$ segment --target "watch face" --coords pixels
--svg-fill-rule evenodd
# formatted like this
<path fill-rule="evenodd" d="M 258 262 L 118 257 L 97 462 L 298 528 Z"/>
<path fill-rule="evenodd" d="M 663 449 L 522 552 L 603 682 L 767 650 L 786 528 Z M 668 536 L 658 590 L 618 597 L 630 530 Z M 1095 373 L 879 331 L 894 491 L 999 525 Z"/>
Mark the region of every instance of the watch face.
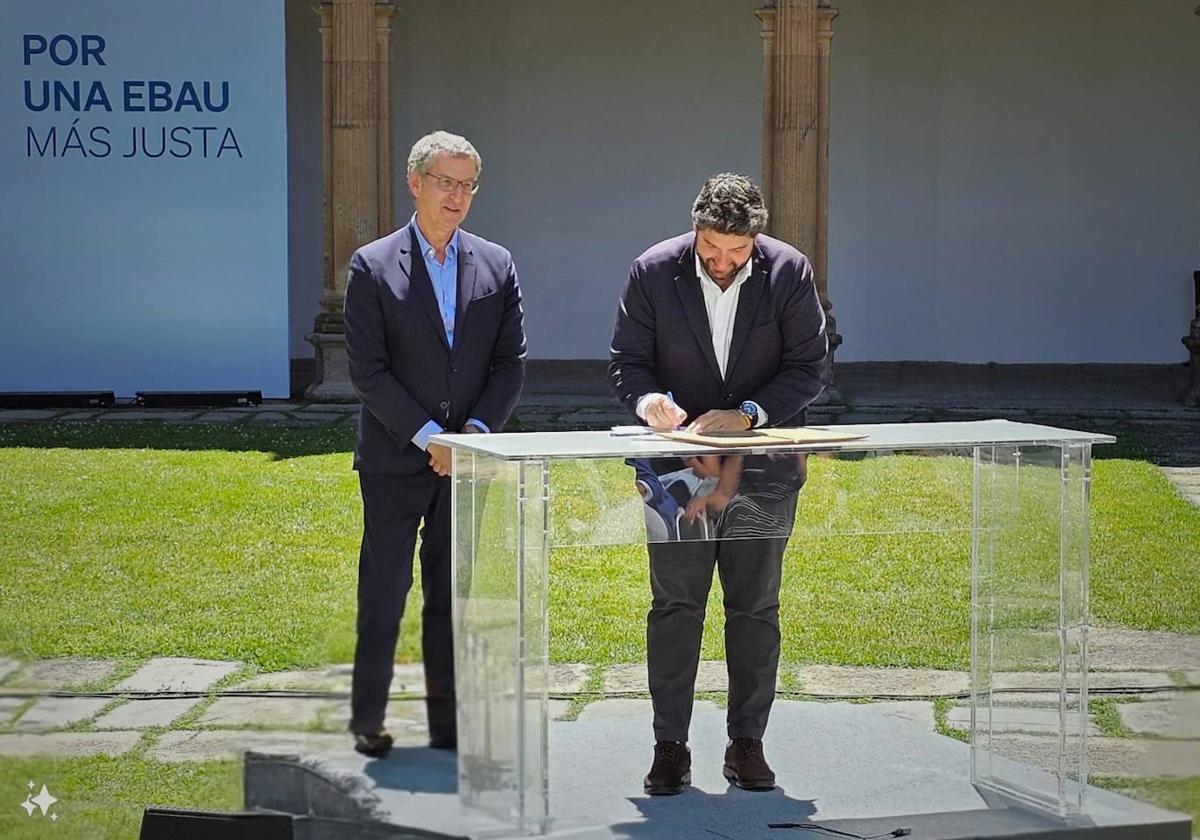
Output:
<path fill-rule="evenodd" d="M 741 404 L 740 411 L 743 413 L 751 416 L 752 417 L 757 417 L 758 411 L 757 406 L 753 403 L 748 401 Z"/>

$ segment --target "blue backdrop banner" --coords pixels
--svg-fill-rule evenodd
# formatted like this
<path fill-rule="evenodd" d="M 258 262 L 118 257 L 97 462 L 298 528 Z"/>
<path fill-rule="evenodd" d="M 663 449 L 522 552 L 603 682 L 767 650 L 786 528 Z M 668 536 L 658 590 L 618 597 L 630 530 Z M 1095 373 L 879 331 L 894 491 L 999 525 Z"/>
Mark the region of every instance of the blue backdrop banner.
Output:
<path fill-rule="evenodd" d="M 261 389 L 267 397 L 288 395 L 286 98 L 283 0 L 4 0 L 0 10 L 0 184 L 0 251 L 7 322 L 0 331 L 0 391 L 110 389 L 125 397 L 137 390 Z"/>

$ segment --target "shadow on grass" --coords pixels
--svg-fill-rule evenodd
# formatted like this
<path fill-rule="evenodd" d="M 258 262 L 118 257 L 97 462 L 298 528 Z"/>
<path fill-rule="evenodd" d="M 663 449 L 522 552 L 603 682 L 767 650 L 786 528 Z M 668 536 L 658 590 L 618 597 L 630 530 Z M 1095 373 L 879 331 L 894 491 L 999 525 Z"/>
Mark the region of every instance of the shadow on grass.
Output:
<path fill-rule="evenodd" d="M 133 421 L 121 424 L 97 422 L 37 422 L 0 424 L 0 448 L 73 449 L 140 449 L 206 451 L 265 452 L 278 459 L 351 452 L 355 442 L 355 428 L 342 421 L 314 427 L 294 427 L 238 424 L 176 425 L 153 421 L 145 422 Z"/>
<path fill-rule="evenodd" d="M 1102 428 L 1090 424 L 1085 420 L 1081 420 L 1071 427 L 1083 431 L 1088 431 L 1111 434 L 1117 438 L 1114 444 L 1093 445 L 1092 452 L 1093 459 L 1150 460 L 1150 448 L 1142 435 L 1132 428 L 1123 424 L 1116 427 Z"/>

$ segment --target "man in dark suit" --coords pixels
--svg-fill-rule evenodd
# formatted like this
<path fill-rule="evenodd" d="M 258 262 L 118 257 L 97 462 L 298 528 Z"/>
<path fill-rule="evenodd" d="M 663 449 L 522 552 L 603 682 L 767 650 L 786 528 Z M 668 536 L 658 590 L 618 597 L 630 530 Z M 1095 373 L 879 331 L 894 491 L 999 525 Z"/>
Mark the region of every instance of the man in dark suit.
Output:
<path fill-rule="evenodd" d="M 721 174 L 707 180 L 692 207 L 693 231 L 654 245 L 634 262 L 620 302 L 611 349 L 610 380 L 617 396 L 640 420 L 660 430 L 685 426 L 696 432 L 743 431 L 754 427 L 804 425 L 804 410 L 822 391 L 821 371 L 827 348 L 824 317 L 807 258 L 788 244 L 761 234 L 768 217 L 758 186 L 744 176 Z M 774 775 L 763 756 L 762 741 L 774 695 L 780 640 L 778 614 L 782 559 L 794 517 L 797 492 L 804 479 L 802 457 L 725 456 L 719 484 L 707 500 L 723 515 L 714 541 L 649 543 L 652 603 L 647 622 L 649 685 L 654 706 L 655 758 L 643 786 L 648 794 L 679 794 L 690 782 L 691 759 L 687 744 L 706 602 L 716 565 L 724 593 L 726 654 L 729 682 L 725 776 L 739 787 L 754 790 L 774 788 Z M 694 502 L 687 507 L 690 516 L 704 514 L 705 502 Z"/>
<path fill-rule="evenodd" d="M 357 637 L 353 677 L 351 730 L 357 751 L 376 758 L 386 755 L 393 743 L 384 725 L 400 620 L 413 579 L 413 553 L 420 524 L 420 562 L 423 594 L 422 639 L 430 746 L 449 749 L 457 748 L 451 614 L 450 450 L 429 440 L 442 431 L 473 433 L 500 429 L 518 400 L 524 377 L 525 341 L 520 291 L 512 257 L 505 248 L 460 229 L 478 188 L 481 159 L 467 139 L 439 131 L 418 140 L 408 158 L 408 184 L 416 211 L 406 226 L 357 250 L 351 259 L 345 304 L 346 337 L 350 377 L 362 404 L 354 460 L 359 475 L 364 515 L 364 530 L 359 561 Z"/>

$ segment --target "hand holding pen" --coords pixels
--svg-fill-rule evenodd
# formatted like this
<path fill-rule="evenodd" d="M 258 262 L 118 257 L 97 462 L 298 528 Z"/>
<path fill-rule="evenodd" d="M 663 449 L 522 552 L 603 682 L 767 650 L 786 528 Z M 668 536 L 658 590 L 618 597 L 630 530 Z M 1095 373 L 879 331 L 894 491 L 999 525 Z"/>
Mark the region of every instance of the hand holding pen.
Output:
<path fill-rule="evenodd" d="M 648 400 L 645 409 L 645 419 L 650 426 L 657 430 L 675 430 L 686 420 L 687 414 L 674 400 L 672 393 L 669 391 L 665 394 L 657 395 Z"/>

